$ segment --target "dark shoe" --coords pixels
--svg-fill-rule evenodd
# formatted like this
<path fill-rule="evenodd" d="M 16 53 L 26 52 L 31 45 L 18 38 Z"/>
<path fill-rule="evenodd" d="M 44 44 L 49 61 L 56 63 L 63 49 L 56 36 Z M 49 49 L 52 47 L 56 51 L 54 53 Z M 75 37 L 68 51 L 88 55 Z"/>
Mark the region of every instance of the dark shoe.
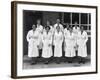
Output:
<path fill-rule="evenodd" d="M 31 65 L 33 65 L 38 64 L 36 62 L 32 62 Z"/>
<path fill-rule="evenodd" d="M 55 62 L 58 64 L 60 64 L 60 62 Z"/>
<path fill-rule="evenodd" d="M 83 62 L 81 61 L 78 62 L 79 64 Z"/>
<path fill-rule="evenodd" d="M 47 61 L 43 64 L 48 64 L 50 62 Z"/>
<path fill-rule="evenodd" d="M 72 61 L 68 61 L 68 63 L 72 63 Z"/>
<path fill-rule="evenodd" d="M 85 61 L 82 61 L 83 64 L 85 64 Z"/>

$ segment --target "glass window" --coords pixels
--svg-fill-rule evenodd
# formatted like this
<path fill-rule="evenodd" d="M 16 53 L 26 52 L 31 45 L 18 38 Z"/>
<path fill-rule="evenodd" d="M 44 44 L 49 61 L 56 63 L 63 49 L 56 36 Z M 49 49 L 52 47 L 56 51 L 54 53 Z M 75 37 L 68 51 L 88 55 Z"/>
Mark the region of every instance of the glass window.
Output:
<path fill-rule="evenodd" d="M 82 13 L 81 16 L 81 24 L 88 24 L 88 14 L 86 13 Z"/>
<path fill-rule="evenodd" d="M 83 26 L 84 28 L 84 30 L 88 30 L 88 26 Z"/>
<path fill-rule="evenodd" d="M 89 30 L 91 30 L 91 26 L 89 26 Z"/>
<path fill-rule="evenodd" d="M 70 13 L 64 13 L 64 23 L 70 23 Z"/>
<path fill-rule="evenodd" d="M 79 25 L 79 13 L 72 13 L 72 23 L 73 25 L 76 21 Z"/>
<path fill-rule="evenodd" d="M 89 12 L 89 24 L 91 24 L 91 14 Z"/>

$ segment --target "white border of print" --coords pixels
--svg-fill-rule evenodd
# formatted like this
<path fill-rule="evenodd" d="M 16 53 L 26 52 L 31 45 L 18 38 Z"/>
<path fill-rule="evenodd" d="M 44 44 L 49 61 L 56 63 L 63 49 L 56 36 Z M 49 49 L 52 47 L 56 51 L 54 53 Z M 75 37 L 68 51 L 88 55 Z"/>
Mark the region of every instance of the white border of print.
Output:
<path fill-rule="evenodd" d="M 96 32 L 95 33 L 96 29 L 96 9 L 86 8 L 81 7 L 83 8 L 64 7 L 54 6 L 38 5 L 34 5 L 22 4 L 18 4 L 17 7 L 17 76 L 26 76 L 41 75 L 48 75 L 53 74 L 72 73 L 92 72 L 97 71 L 95 70 L 96 68 L 96 58 L 95 60 L 96 56 Z M 76 12 L 87 13 L 91 13 L 91 64 L 90 66 L 80 67 L 66 67 L 68 68 L 64 67 L 58 68 L 40 69 L 29 69 L 27 70 L 23 69 L 23 64 L 22 66 L 23 62 L 23 10 L 33 10 L 48 11 L 52 11 L 56 12 L 54 11 L 61 12 Z"/>

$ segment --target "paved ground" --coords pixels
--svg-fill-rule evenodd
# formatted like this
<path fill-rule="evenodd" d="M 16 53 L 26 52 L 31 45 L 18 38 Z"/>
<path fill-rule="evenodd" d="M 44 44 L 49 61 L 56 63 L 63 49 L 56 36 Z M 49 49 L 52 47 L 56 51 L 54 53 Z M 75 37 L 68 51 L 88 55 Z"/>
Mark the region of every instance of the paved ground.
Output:
<path fill-rule="evenodd" d="M 60 64 L 56 64 L 53 60 L 48 64 L 44 64 L 42 58 L 40 58 L 38 63 L 34 65 L 33 64 L 32 66 L 30 61 L 31 61 L 30 57 L 29 59 L 27 55 L 24 56 L 23 65 L 23 69 L 33 69 L 46 68 L 52 68 L 65 67 L 77 67 L 81 66 L 79 67 L 84 66 L 89 66 L 90 64 L 90 56 L 88 54 L 88 57 L 86 59 L 86 63 L 84 64 L 79 64 L 77 61 L 77 59 L 74 59 L 73 63 L 64 62 L 64 59 L 62 57 L 61 60 L 62 60 Z"/>

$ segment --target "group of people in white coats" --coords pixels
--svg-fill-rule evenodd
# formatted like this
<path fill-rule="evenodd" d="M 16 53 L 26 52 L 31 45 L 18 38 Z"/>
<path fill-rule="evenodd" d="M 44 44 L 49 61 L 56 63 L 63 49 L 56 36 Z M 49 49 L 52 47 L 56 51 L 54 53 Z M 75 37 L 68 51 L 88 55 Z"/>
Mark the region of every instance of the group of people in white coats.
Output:
<path fill-rule="evenodd" d="M 26 38 L 27 38 L 28 46 L 28 57 L 31 57 L 32 58 L 31 62 L 32 60 L 31 64 L 36 64 L 38 61 L 37 62 L 38 58 L 39 54 L 40 56 L 39 49 L 42 49 L 42 58 L 44 58 L 44 63 L 47 64 L 51 61 L 51 57 L 54 57 L 55 61 L 55 62 L 59 64 L 60 63 L 60 59 L 63 55 L 63 49 L 64 47 L 64 51 L 65 55 L 64 55 L 66 59 L 69 63 L 72 63 L 73 59 L 76 55 L 77 52 L 77 56 L 79 56 L 80 57 L 78 62 L 81 63 L 85 62 L 85 58 L 87 57 L 87 48 L 86 44 L 88 39 L 87 32 L 83 30 L 83 26 L 79 27 L 77 26 L 77 22 L 75 22 L 75 26 L 73 28 L 68 25 L 67 25 L 65 29 L 61 23 L 60 24 L 60 19 L 57 19 L 56 24 L 53 25 L 55 26 L 51 26 L 49 21 L 47 21 L 46 25 L 44 28 L 41 24 L 41 21 L 39 20 L 37 20 L 37 24 L 35 26 L 33 23 L 32 28 L 32 29 L 28 31 Z M 51 47 L 55 46 L 54 47 L 54 48 Z"/>

